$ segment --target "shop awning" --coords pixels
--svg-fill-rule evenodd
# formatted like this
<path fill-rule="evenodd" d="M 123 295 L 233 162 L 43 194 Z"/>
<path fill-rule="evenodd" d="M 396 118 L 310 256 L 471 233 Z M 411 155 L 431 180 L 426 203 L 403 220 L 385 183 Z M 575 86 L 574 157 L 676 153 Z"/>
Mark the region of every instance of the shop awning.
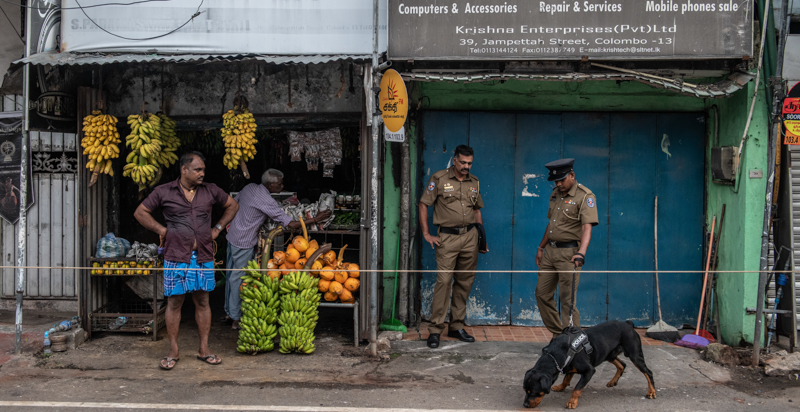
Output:
<path fill-rule="evenodd" d="M 749 82 L 755 78 L 755 73 L 738 71 L 730 74 L 727 78 L 711 84 L 695 84 L 656 76 L 641 72 L 625 70 L 625 72 L 583 73 L 534 74 L 526 73 L 482 73 L 478 72 L 466 73 L 426 72 L 404 72 L 400 75 L 407 81 L 422 81 L 469 82 L 482 82 L 498 80 L 529 80 L 577 82 L 591 80 L 624 80 L 637 81 L 651 86 L 701 98 L 716 98 L 727 97 L 740 90 Z"/>
<path fill-rule="evenodd" d="M 13 62 L 11 66 L 23 64 L 59 66 L 64 65 L 76 66 L 85 65 L 100 65 L 120 63 L 196 63 L 217 62 L 260 61 L 276 64 L 315 64 L 339 61 L 362 61 L 371 59 L 372 55 L 349 55 L 345 54 L 331 55 L 221 55 L 199 54 L 121 54 L 101 53 L 43 52 Z"/>

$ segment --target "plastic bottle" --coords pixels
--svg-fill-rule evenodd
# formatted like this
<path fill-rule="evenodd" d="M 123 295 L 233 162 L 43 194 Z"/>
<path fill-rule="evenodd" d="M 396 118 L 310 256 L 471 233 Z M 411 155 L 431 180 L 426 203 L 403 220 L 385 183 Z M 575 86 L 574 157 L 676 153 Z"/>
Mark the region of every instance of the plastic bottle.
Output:
<path fill-rule="evenodd" d="M 52 328 L 48 331 L 52 334 L 57 332 L 66 331 L 72 328 L 72 322 L 68 320 L 67 321 L 63 321 Z"/>
<path fill-rule="evenodd" d="M 127 322 L 128 318 L 126 317 L 118 317 L 111 325 L 109 328 L 112 330 L 116 330 L 120 328 Z"/>
<path fill-rule="evenodd" d="M 45 332 L 44 339 L 44 356 L 48 358 L 51 354 L 51 343 L 49 337 L 49 332 Z"/>

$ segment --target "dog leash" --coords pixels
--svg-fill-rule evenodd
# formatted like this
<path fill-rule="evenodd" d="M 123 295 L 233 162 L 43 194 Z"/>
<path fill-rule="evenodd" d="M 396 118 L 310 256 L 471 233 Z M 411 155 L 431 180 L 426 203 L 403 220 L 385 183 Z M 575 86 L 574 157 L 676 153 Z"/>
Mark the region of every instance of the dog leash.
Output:
<path fill-rule="evenodd" d="M 573 268 L 572 278 L 571 291 L 571 298 L 570 296 L 571 304 L 569 318 L 569 327 L 573 327 L 574 326 L 573 319 L 573 315 L 575 303 L 574 304 L 575 296 L 575 284 L 577 265 L 574 265 Z"/>

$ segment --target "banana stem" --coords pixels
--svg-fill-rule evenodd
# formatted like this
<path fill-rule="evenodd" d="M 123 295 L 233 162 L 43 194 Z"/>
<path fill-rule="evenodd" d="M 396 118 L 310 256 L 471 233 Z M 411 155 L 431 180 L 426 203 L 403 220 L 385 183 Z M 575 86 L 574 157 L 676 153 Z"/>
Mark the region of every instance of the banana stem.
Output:
<path fill-rule="evenodd" d="M 338 261 L 340 265 L 343 263 L 343 255 L 345 250 L 348 246 L 346 243 L 340 250 L 338 258 Z"/>
<path fill-rule="evenodd" d="M 283 227 L 279 225 L 279 226 L 274 229 L 270 231 L 267 237 L 264 249 L 262 252 L 261 269 L 266 269 L 270 254 L 270 249 L 273 243 L 275 237 L 279 234 L 283 232 Z"/>
<path fill-rule="evenodd" d="M 314 262 L 321 256 L 332 249 L 332 245 L 329 243 L 325 243 L 311 255 L 306 262 L 304 269 L 306 271 L 312 268 Z"/>
<path fill-rule="evenodd" d="M 88 187 L 92 187 L 98 181 L 98 177 L 101 170 L 101 164 L 99 164 L 92 170 L 92 174 Z"/>
<path fill-rule="evenodd" d="M 307 228 L 304 221 L 301 213 L 299 217 L 299 221 L 301 225 L 303 234 L 303 236 L 308 243 L 309 240 L 308 234 L 307 232 Z"/>
<path fill-rule="evenodd" d="M 250 178 L 250 175 L 247 167 L 243 159 L 240 158 L 239 163 L 241 169 L 245 178 L 248 179 Z"/>

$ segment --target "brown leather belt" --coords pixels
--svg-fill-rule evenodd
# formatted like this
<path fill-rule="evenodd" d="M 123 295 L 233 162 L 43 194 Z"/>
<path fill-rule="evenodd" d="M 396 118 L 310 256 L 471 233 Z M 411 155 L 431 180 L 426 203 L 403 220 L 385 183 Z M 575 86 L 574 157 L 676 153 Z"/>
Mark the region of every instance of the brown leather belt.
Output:
<path fill-rule="evenodd" d="M 550 246 L 554 248 L 570 248 L 579 247 L 578 241 L 571 241 L 561 242 L 553 241 L 549 241 Z"/>
<path fill-rule="evenodd" d="M 471 224 L 466 226 L 460 227 L 439 227 L 438 232 L 441 233 L 457 235 L 464 234 L 468 232 L 475 227 L 475 224 Z"/>

